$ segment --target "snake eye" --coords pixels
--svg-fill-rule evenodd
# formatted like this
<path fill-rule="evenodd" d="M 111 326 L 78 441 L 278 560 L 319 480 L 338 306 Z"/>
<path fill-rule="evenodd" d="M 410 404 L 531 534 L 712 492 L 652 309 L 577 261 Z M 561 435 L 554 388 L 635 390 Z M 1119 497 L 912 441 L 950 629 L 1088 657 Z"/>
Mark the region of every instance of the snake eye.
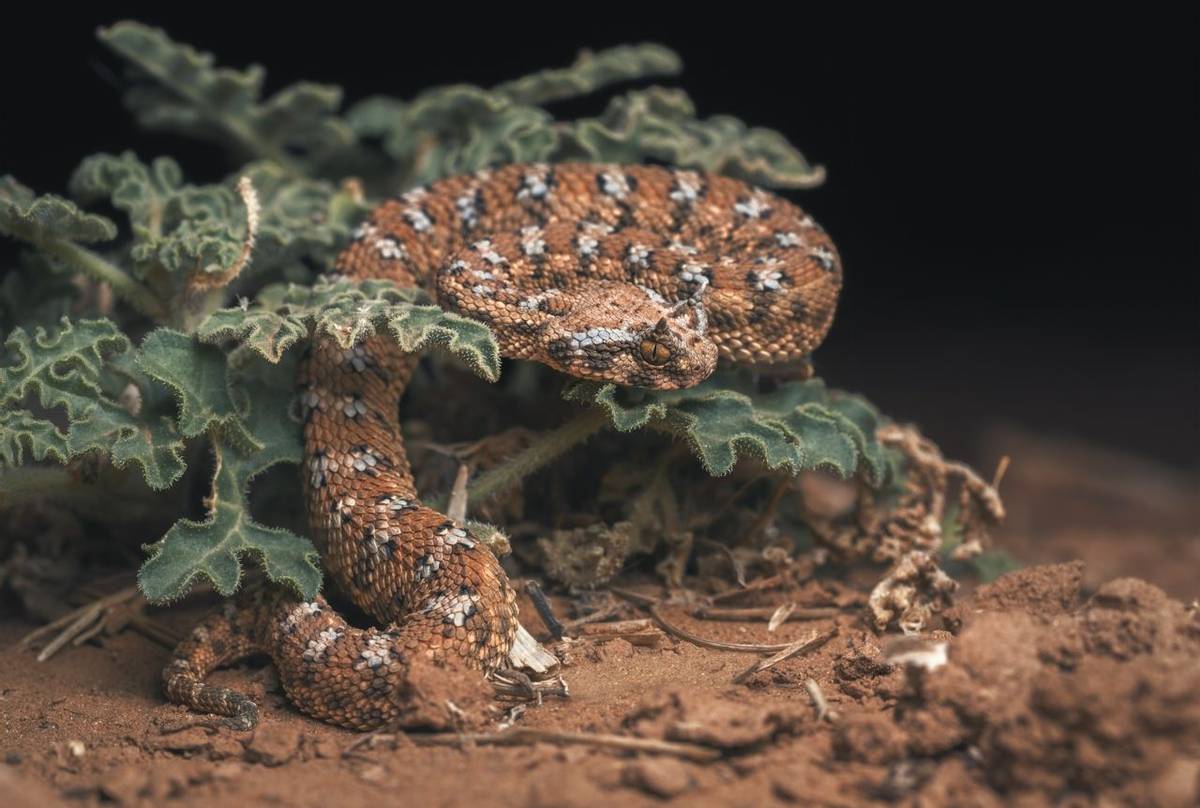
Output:
<path fill-rule="evenodd" d="M 639 346 L 640 357 L 647 363 L 653 366 L 661 366 L 667 364 L 671 357 L 671 351 L 667 346 L 660 342 L 650 339 L 643 339 Z"/>

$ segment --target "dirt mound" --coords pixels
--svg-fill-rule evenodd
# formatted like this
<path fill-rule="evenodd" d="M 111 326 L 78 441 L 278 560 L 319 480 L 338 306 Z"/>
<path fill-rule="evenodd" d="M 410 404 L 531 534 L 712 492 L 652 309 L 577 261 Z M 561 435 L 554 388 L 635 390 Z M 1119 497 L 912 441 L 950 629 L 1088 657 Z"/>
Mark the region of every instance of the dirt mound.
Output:
<path fill-rule="evenodd" d="M 895 765 L 908 758 L 941 759 L 964 752 L 995 792 L 1014 797 L 1034 794 L 1055 799 L 1071 793 L 1125 804 L 1192 805 L 1200 803 L 1200 617 L 1150 584 L 1131 578 L 1106 583 L 1085 603 L 1078 602 L 1082 565 L 1066 564 L 1015 572 L 980 590 L 973 602 L 957 611 L 964 624 L 958 637 L 950 643 L 946 664 L 908 665 L 905 684 L 892 715 L 865 714 L 838 727 L 835 748 L 844 759 Z"/>

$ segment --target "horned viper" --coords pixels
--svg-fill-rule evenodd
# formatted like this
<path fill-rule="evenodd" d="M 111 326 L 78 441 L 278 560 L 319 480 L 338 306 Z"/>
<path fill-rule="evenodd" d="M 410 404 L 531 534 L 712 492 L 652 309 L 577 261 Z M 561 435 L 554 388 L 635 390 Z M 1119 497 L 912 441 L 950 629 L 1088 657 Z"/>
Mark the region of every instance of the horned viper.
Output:
<path fill-rule="evenodd" d="M 445 179 L 381 204 L 336 260 L 335 274 L 350 280 L 381 278 L 426 288 L 443 308 L 488 324 L 506 357 L 536 360 L 572 376 L 651 388 L 683 388 L 705 380 L 719 361 L 772 365 L 805 359 L 822 340 L 832 322 L 841 283 L 841 261 L 827 233 L 792 203 L 729 177 L 653 166 L 575 164 L 517 164 Z M 163 673 L 168 699 L 200 711 L 225 715 L 232 726 L 248 729 L 257 719 L 257 706 L 242 694 L 204 682 L 212 669 L 256 651 L 270 654 L 291 702 L 308 715 L 344 726 L 363 730 L 394 722 L 404 712 L 409 666 L 420 656 L 492 671 L 506 659 L 518 625 L 514 592 L 495 557 L 465 528 L 419 501 L 401 437 L 397 405 L 417 361 L 386 336 L 375 336 L 346 351 L 329 341 L 313 342 L 299 372 L 305 449 L 303 476 L 311 526 L 320 541 L 324 568 L 344 593 L 386 628 L 362 630 L 349 625 L 320 597 L 309 603 L 285 592 L 251 594 L 210 616 L 177 648 Z"/>

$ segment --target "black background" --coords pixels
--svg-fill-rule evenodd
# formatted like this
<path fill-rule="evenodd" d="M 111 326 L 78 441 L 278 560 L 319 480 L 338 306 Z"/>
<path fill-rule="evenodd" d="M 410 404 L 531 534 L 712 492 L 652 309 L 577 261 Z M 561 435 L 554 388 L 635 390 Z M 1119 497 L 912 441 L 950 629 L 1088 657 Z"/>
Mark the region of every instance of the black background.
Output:
<path fill-rule="evenodd" d="M 985 426 L 1005 421 L 1139 452 L 1195 469 L 1200 447 L 1200 294 L 1197 228 L 1198 132 L 1194 121 L 1200 89 L 1191 20 L 1111 17 L 1054 20 L 1008 9 L 1004 17 L 881 18 L 866 8 L 850 19 L 785 18 L 767 6 L 722 6 L 658 21 L 613 6 L 494 7 L 487 17 L 466 6 L 422 7 L 419 19 L 404 18 L 403 8 L 322 5 L 319 15 L 296 7 L 263 20 L 207 5 L 106 11 L 84 10 L 5 19 L 0 66 L 4 79 L 0 168 L 42 192 L 61 192 L 77 161 L 88 153 L 133 148 L 143 157 L 172 153 L 194 180 L 214 180 L 231 169 L 215 146 L 138 131 L 119 103 L 118 62 L 93 40 L 94 26 L 128 16 L 165 27 L 173 37 L 217 54 L 220 63 L 240 68 L 255 61 L 268 67 L 268 92 L 303 78 L 342 85 L 350 101 L 380 92 L 407 98 L 428 85 L 461 81 L 489 85 L 539 68 L 569 64 L 579 48 L 649 40 L 663 42 L 682 54 L 686 71 L 676 82 L 690 92 L 703 116 L 725 113 L 781 131 L 830 174 L 824 188 L 790 194 L 830 231 L 844 255 L 847 281 L 834 332 L 817 355 L 818 371 L 834 385 L 862 392 L 895 417 L 916 421 L 951 453 L 975 459 L 976 438 Z M 562 116 L 598 113 L 603 97 L 556 105 Z"/>

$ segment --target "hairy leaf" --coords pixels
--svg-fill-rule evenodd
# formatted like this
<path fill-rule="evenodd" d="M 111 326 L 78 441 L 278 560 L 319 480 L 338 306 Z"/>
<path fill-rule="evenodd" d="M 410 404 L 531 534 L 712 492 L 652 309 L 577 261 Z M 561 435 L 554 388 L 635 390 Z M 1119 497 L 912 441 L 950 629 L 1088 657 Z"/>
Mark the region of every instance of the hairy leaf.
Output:
<path fill-rule="evenodd" d="M 170 129 L 227 143 L 245 155 L 274 161 L 286 175 L 363 176 L 386 179 L 385 193 L 505 162 L 580 160 L 639 162 L 650 159 L 726 173 L 765 185 L 803 188 L 821 184 L 824 170 L 811 164 L 776 131 L 749 128 L 731 116 L 698 120 L 690 100 L 681 92 L 656 87 L 616 98 L 600 118 L 558 123 L 541 105 L 593 92 L 618 81 L 677 75 L 683 67 L 677 55 L 660 44 L 622 45 L 579 57 L 567 68 L 542 71 L 486 89 L 465 84 L 434 88 L 407 102 L 380 96 L 357 104 L 339 118 L 340 88 L 303 83 L 290 86 L 262 102 L 263 69 L 255 65 L 244 71 L 216 67 L 212 56 L 171 40 L 163 31 L 133 22 L 122 22 L 100 31 L 100 39 L 132 64 L 144 79 L 126 95 L 126 102 L 146 127 Z M 386 161 L 368 144 L 380 140 Z"/>
<path fill-rule="evenodd" d="M 590 93 L 616 81 L 677 74 L 682 67 L 677 55 L 660 45 L 644 44 L 581 54 L 573 65 L 563 69 L 543 71 L 508 82 L 489 90 L 470 85 L 456 85 L 434 88 L 407 102 L 387 97 L 370 98 L 352 107 L 346 114 L 347 124 L 359 139 L 381 141 L 385 153 L 398 168 L 399 179 L 386 192 L 395 193 L 401 187 L 428 183 L 440 178 L 503 163 L 559 159 L 560 137 L 552 116 L 537 105 Z"/>
<path fill-rule="evenodd" d="M 676 55 L 657 45 L 614 48 L 580 60 L 566 70 L 541 72 L 488 90 L 466 84 L 434 88 L 407 102 L 385 97 L 371 98 L 349 109 L 346 122 L 360 139 L 380 139 L 388 156 L 403 169 L 401 185 L 424 184 L 446 176 L 503 163 L 541 161 L 643 162 L 649 159 L 736 176 L 769 187 L 810 188 L 824 181 L 824 169 L 814 166 L 777 131 L 749 127 L 727 115 L 699 121 L 691 101 L 684 92 L 656 87 L 615 98 L 600 117 L 558 122 L 536 104 L 589 92 L 612 81 L 676 73 L 679 65 Z"/>
<path fill-rule="evenodd" d="M 182 170 L 174 160 L 165 157 L 156 159 L 149 165 L 142 164 L 133 152 L 127 151 L 120 155 L 98 154 L 86 158 L 76 170 L 69 183 L 72 195 L 86 204 L 104 200 L 126 213 L 136 240 L 142 243 L 152 242 L 162 237 L 167 200 L 183 186 Z"/>
<path fill-rule="evenodd" d="M 581 96 L 595 91 L 613 83 L 646 78 L 674 76 L 682 71 L 682 62 L 677 54 L 668 48 L 653 43 L 612 47 L 595 53 L 588 51 L 581 52 L 574 63 L 567 68 L 546 70 L 497 85 L 492 91 L 507 96 L 516 103 L 528 105 L 543 105 L 550 102 Z"/>
<path fill-rule="evenodd" d="M 110 320 L 87 320 L 73 323 L 65 317 L 54 334 L 39 328 L 32 337 L 19 327 L 6 340 L 5 346 L 13 362 L 0 369 L 0 405 L 15 404 L 28 395 L 35 395 L 44 408 L 64 406 L 68 418 L 74 420 L 83 416 L 106 396 L 99 377 L 109 356 L 130 351 L 130 342 Z"/>
<path fill-rule="evenodd" d="M 251 348 L 270 361 L 278 361 L 283 352 L 310 333 L 331 338 L 347 349 L 364 337 L 378 333 L 390 333 L 404 351 L 419 352 L 431 346 L 440 347 L 455 355 L 488 381 L 498 379 L 500 366 L 498 346 L 487 327 L 476 321 L 461 317 L 424 302 L 423 295 L 416 289 L 401 289 L 387 281 L 371 280 L 361 284 L 323 281 L 311 288 L 294 285 L 266 290 L 256 306 L 218 310 L 201 325 L 198 334 L 206 342 L 234 340 Z"/>
<path fill-rule="evenodd" d="M 822 166 L 813 166 L 778 132 L 762 128 L 750 128 L 732 116 L 717 116 L 700 121 L 689 97 L 681 90 L 654 87 L 614 98 L 600 117 L 561 126 L 562 146 L 554 158 L 608 162 L 639 162 L 652 158 L 675 165 L 730 175 L 756 184 L 773 187 L 806 188 L 820 185 L 826 176 Z"/>
<path fill-rule="evenodd" d="M 70 456 L 65 435 L 59 431 L 51 421 L 37 417 L 25 410 L 0 410 L 0 466 L 14 467 L 22 464 L 26 460 L 44 460 L 49 458 L 64 464 Z"/>
<path fill-rule="evenodd" d="M 0 176 L 0 234 L 35 243 L 51 239 L 59 239 L 83 243 L 109 241 L 117 236 L 116 224 L 101 216 L 85 213 L 72 202 L 53 195 L 38 196 L 11 176 Z"/>
<path fill-rule="evenodd" d="M 68 444 L 73 456 L 95 449 L 107 452 L 114 466 L 120 469 L 131 463 L 139 466 L 148 485 L 155 490 L 168 488 L 181 477 L 186 468 L 183 458 L 183 443 L 171 417 L 165 414 L 145 413 L 139 418 L 124 410 L 104 403 L 93 408 L 82 418 L 71 423 Z"/>
<path fill-rule="evenodd" d="M 664 429 L 684 437 L 709 473 L 719 477 L 730 472 L 739 458 L 747 456 L 758 458 L 770 469 L 784 469 L 794 474 L 803 470 L 826 469 L 845 478 L 860 473 L 874 486 L 884 482 L 889 464 L 874 434 L 878 413 L 860 397 L 827 389 L 819 379 L 785 383 L 772 393 L 755 393 L 749 385 L 740 383 L 735 373 L 721 373 L 693 389 L 666 391 L 633 390 L 594 382 L 569 383 L 564 394 L 567 399 L 601 406 L 614 428 L 625 433 L 648 426 Z"/>
<path fill-rule="evenodd" d="M 319 268 L 330 267 L 336 254 L 348 240 L 355 225 L 368 207 L 361 197 L 346 189 L 338 189 L 330 182 L 292 177 L 276 164 L 264 161 L 245 166 L 239 174 L 250 179 L 260 203 L 259 227 L 250 267 L 256 273 L 304 260 Z"/>
<path fill-rule="evenodd" d="M 454 85 L 429 91 L 406 103 L 389 98 L 371 98 L 357 105 L 348 112 L 347 121 L 360 137 L 380 138 L 385 151 L 394 162 L 406 168 L 405 185 L 425 184 L 446 176 L 473 171 L 495 164 L 544 160 L 552 157 L 558 141 L 550 114 L 539 108 L 515 103 L 508 96 L 469 85 Z"/>
<path fill-rule="evenodd" d="M 139 276 L 145 277 L 162 268 L 169 272 L 222 274 L 239 259 L 247 234 L 247 212 L 235 189 L 238 176 L 249 177 L 259 202 L 257 234 L 250 265 L 253 271 L 262 272 L 305 259 L 326 266 L 349 235 L 352 223 L 362 211 L 361 203 L 328 182 L 292 177 L 275 163 L 253 163 L 221 185 L 186 185 L 179 165 L 169 158 L 159 158 L 146 165 L 130 151 L 120 155 L 98 154 L 85 159 L 71 178 L 71 194 L 85 203 L 106 200 L 128 215 L 134 239 L 129 252 Z"/>
<path fill-rule="evenodd" d="M 246 450 L 261 448 L 261 444 L 247 430 L 236 410 L 227 385 L 227 358 L 218 348 L 198 343 L 193 337 L 164 328 L 153 332 L 144 340 L 136 360 L 137 366 L 150 377 L 170 388 L 178 401 L 178 428 L 183 437 L 196 437 L 212 427 L 218 428 L 227 441 Z"/>
<path fill-rule="evenodd" d="M 215 67 L 213 56 L 171 40 L 164 31 L 128 20 L 98 31 L 101 41 L 136 67 L 150 82 L 140 83 L 127 93 L 124 101 L 144 127 L 162 129 L 219 140 L 248 157 L 270 159 L 293 170 L 297 165 L 296 155 L 315 158 L 351 144 L 354 135 L 335 114 L 341 103 L 341 88 L 305 82 L 291 85 L 265 100 L 261 99 L 264 70 L 255 64 L 243 71 Z"/>
<path fill-rule="evenodd" d="M 119 155 L 99 154 L 86 158 L 76 170 L 70 182 L 72 194 L 86 203 L 106 198 L 128 214 L 135 237 L 130 252 L 137 275 L 144 278 L 160 267 L 171 272 L 219 274 L 238 260 L 246 234 L 246 212 L 231 186 L 185 186 L 180 166 L 169 158 L 159 158 L 146 166 L 131 151 Z"/>
<path fill-rule="evenodd" d="M 246 495 L 252 479 L 278 463 L 299 463 L 302 450 L 299 424 L 289 416 L 295 367 L 292 360 L 273 365 L 244 352 L 235 356 L 241 364 L 231 372 L 231 386 L 240 402 L 239 414 L 252 434 L 260 441 L 260 447 L 244 453 L 220 442 L 215 447 L 217 466 L 207 504 L 210 511 L 204 521 L 181 519 L 159 541 L 145 548 L 150 556 L 139 571 L 139 585 L 149 601 L 164 602 L 183 597 L 198 577 L 208 579 L 219 593 L 228 595 L 237 590 L 241 577 L 241 557 L 257 558 L 272 581 L 287 585 L 309 599 L 319 590 L 321 578 L 315 549 L 308 540 L 283 529 L 263 525 L 252 519 Z"/>
<path fill-rule="evenodd" d="M 62 406 L 69 421 L 66 436 L 61 436 L 71 457 L 95 449 L 107 452 L 118 469 L 132 462 L 140 467 L 148 485 L 155 489 L 167 488 L 184 473 L 182 438 L 170 417 L 159 408 L 146 406 L 139 392 L 134 400 L 121 400 L 131 384 L 127 372 L 121 372 L 122 360 L 127 361 L 132 345 L 110 320 L 86 320 L 73 323 L 64 317 L 59 330 L 53 334 L 39 328 L 32 337 L 22 329 L 15 329 L 4 344 L 14 361 L 0 370 L 0 407 L 12 407 L 31 395 L 47 410 Z"/>

